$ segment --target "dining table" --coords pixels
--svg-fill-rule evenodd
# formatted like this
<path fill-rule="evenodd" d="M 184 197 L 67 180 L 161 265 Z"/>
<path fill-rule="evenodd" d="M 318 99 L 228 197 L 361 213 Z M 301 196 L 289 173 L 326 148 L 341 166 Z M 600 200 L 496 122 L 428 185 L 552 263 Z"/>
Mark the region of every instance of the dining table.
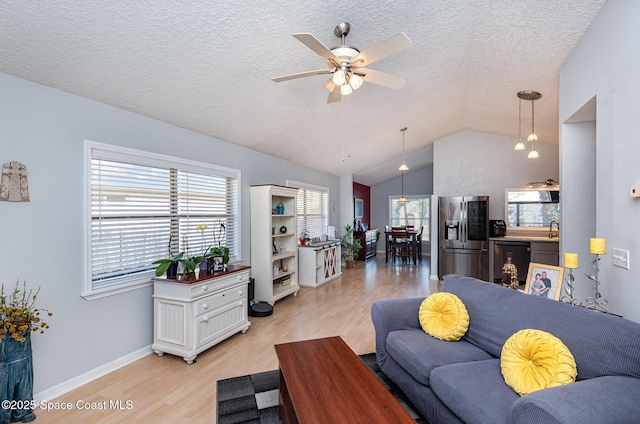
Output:
<path fill-rule="evenodd" d="M 421 231 L 408 228 L 405 230 L 386 230 L 385 233 L 385 262 L 388 262 L 389 256 L 389 242 L 393 239 L 393 235 L 399 231 L 403 233 L 403 235 L 406 230 L 407 237 L 411 238 L 410 239 L 411 251 L 411 258 L 413 259 L 413 263 L 417 265 L 418 253 L 418 241 Z"/>

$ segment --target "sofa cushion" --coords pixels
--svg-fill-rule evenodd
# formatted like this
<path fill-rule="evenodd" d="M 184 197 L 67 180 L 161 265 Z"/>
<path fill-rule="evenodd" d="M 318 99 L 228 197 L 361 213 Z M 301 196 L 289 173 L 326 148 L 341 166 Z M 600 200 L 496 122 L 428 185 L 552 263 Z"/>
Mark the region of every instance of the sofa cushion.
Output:
<path fill-rule="evenodd" d="M 487 423 L 496 424 L 509 422 L 509 415 L 512 403 L 521 398 L 504 383 L 500 370 L 500 359 L 491 359 L 489 360 L 453 364 L 435 368 L 431 373 L 431 388 L 441 401 L 464 422 L 479 424 Z"/>
<path fill-rule="evenodd" d="M 419 311 L 419 319 L 422 329 L 428 334 L 438 339 L 448 341 L 457 341 L 464 335 L 468 328 L 469 324 L 469 316 L 464 304 L 458 297 L 451 293 L 441 292 L 430 294 L 421 304 Z"/>
<path fill-rule="evenodd" d="M 429 375 L 433 369 L 440 366 L 459 362 L 478 361 L 493 358 L 490 354 L 475 346 L 463 340 L 453 343 L 433 338 L 420 329 L 408 329 L 406 330 L 396 330 L 389 333 L 386 342 L 387 352 L 395 361 L 418 381 L 425 385 L 429 385 Z"/>
<path fill-rule="evenodd" d="M 573 383 L 577 374 L 576 365 L 572 354 L 560 339 L 547 332 L 531 329 L 525 329 L 516 333 L 509 338 L 503 347 L 501 357 L 501 371 L 507 385 L 522 396 L 541 389 Z"/>

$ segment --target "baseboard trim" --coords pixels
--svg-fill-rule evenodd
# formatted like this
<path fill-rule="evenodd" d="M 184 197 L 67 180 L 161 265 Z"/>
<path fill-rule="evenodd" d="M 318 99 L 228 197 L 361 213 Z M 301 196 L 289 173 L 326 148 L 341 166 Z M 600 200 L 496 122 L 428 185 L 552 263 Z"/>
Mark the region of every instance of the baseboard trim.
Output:
<path fill-rule="evenodd" d="M 34 399 L 37 403 L 50 401 L 90 382 L 114 371 L 140 359 L 152 353 L 151 344 L 138 350 L 112 361 L 71 379 L 57 385 L 53 387 L 34 394 Z"/>

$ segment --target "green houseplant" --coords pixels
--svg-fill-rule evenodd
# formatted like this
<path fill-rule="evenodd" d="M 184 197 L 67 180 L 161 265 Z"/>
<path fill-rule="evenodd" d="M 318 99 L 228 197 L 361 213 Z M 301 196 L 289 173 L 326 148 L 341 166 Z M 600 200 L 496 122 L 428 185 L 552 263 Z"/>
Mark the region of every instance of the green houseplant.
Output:
<path fill-rule="evenodd" d="M 358 254 L 362 247 L 359 240 L 354 239 L 353 234 L 355 230 L 351 225 L 348 224 L 344 226 L 345 234 L 341 238 L 341 257 L 345 262 L 346 268 L 355 268 L 355 258 Z"/>
<path fill-rule="evenodd" d="M 166 273 L 168 278 L 176 278 L 177 274 L 178 264 L 182 263 L 186 271 L 191 272 L 195 270 L 196 264 L 194 260 L 190 259 L 183 259 L 184 255 L 184 252 L 182 252 L 170 259 L 162 259 L 152 262 L 158 265 L 155 272 L 156 276 L 161 276 Z"/>

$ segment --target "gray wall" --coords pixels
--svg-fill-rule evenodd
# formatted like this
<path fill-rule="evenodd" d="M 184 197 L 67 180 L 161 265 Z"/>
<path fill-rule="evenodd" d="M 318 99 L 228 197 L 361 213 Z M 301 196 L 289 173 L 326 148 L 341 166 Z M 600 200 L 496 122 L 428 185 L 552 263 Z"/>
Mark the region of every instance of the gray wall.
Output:
<path fill-rule="evenodd" d="M 141 116 L 0 73 L 0 163 L 18 161 L 27 165 L 31 203 L 0 202 L 0 232 L 3 241 L 0 245 L 0 281 L 10 286 L 18 279 L 27 281 L 30 286 L 42 286 L 38 306 L 51 310 L 55 315 L 48 320 L 51 327 L 45 334 L 36 334 L 33 338 L 36 394 L 149 346 L 153 335 L 152 288 L 148 287 L 106 298 L 88 301 L 81 298 L 83 262 L 83 216 L 84 210 L 83 147 L 85 139 L 235 168 L 242 170 L 241 201 L 241 253 L 244 263 L 250 264 L 250 185 L 267 183 L 284 184 L 288 178 L 330 188 L 329 204 L 338 201 L 339 178 Z M 337 225 L 337 212 L 330 210 L 330 224 Z"/>
<path fill-rule="evenodd" d="M 609 303 L 608 310 L 640 323 L 640 290 L 638 286 L 640 261 L 640 200 L 629 197 L 629 187 L 640 182 L 640 168 L 638 164 L 640 153 L 638 111 L 640 107 L 640 85 L 637 80 L 640 73 L 640 28 L 640 1 L 608 0 L 562 66 L 560 76 L 559 122 L 564 123 L 592 98 L 596 97 L 595 146 L 595 166 L 590 160 L 584 165 L 595 179 L 582 180 L 584 172 L 576 168 L 579 158 L 574 155 L 580 135 L 573 128 L 573 124 L 562 124 L 560 133 L 562 154 L 561 166 L 563 177 L 576 182 L 571 191 L 563 191 L 562 204 L 573 208 L 579 219 L 588 221 L 593 211 L 577 212 L 582 204 L 583 189 L 595 183 L 595 233 L 591 225 L 561 232 L 563 246 L 586 249 L 584 245 L 590 237 L 606 238 L 607 254 L 602 257 L 600 278 L 602 283 L 600 290 Z M 630 270 L 612 266 L 612 247 L 630 250 Z M 580 254 L 580 272 L 576 279 L 576 284 L 589 290 L 594 285 L 584 277 L 583 271 L 590 270 L 589 263 L 594 255 Z M 564 222 L 571 216 L 563 216 Z"/>

